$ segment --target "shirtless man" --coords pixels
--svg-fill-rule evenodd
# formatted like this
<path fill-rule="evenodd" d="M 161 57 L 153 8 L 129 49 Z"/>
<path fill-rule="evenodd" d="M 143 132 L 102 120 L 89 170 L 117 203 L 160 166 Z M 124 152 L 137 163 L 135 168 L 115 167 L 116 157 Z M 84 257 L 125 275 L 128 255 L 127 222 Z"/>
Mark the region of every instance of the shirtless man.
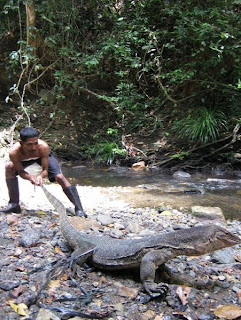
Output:
<path fill-rule="evenodd" d="M 14 145 L 9 154 L 10 161 L 6 164 L 5 169 L 6 181 L 9 193 L 9 198 L 10 198 L 8 206 L 4 209 L 0 210 L 0 212 L 9 213 L 20 213 L 21 209 L 19 203 L 18 175 L 22 178 L 29 181 L 34 185 L 39 186 L 43 184 L 43 179 L 47 177 L 50 182 L 56 182 L 61 185 L 64 192 L 69 199 L 75 206 L 75 212 L 77 216 L 86 216 L 83 210 L 76 186 L 72 186 L 62 173 L 58 162 L 52 153 L 47 143 L 39 138 L 39 134 L 37 130 L 27 126 L 20 131 L 20 140 L 16 143 Z M 37 176 L 31 175 L 23 169 L 36 162 L 42 167 L 41 173 Z"/>

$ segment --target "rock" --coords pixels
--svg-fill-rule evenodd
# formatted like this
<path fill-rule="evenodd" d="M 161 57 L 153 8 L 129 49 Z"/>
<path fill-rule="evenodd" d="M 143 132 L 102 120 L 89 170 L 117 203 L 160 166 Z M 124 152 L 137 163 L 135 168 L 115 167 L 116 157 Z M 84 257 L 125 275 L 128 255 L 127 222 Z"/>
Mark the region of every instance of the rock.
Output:
<path fill-rule="evenodd" d="M 160 215 L 163 216 L 171 216 L 172 214 L 172 212 L 168 210 L 165 210 L 161 212 Z"/>
<path fill-rule="evenodd" d="M 69 219 L 72 225 L 76 226 L 74 227 L 81 231 L 86 230 L 92 229 L 95 228 L 100 228 L 101 226 L 101 225 L 98 221 L 85 218 L 86 217 L 82 217 L 72 216 L 74 217 L 69 217 Z M 108 216 L 107 216 L 108 218 L 110 217 Z"/>
<path fill-rule="evenodd" d="M 173 175 L 174 178 L 189 178 L 192 176 L 188 173 L 183 171 L 176 171 Z"/>
<path fill-rule="evenodd" d="M 36 318 L 36 320 L 62 320 L 52 312 L 49 310 L 44 309 L 40 309 Z"/>
<path fill-rule="evenodd" d="M 114 228 L 118 230 L 125 230 L 125 226 L 122 224 L 118 223 L 114 223 Z"/>
<path fill-rule="evenodd" d="M 105 215 L 98 215 L 96 219 L 102 224 L 100 225 L 107 226 L 114 223 L 114 219 L 113 221 L 112 217 Z"/>
<path fill-rule="evenodd" d="M 134 214 L 139 215 L 143 214 L 142 213 L 142 210 L 140 209 L 136 209 L 138 210 L 135 210 Z"/>
<path fill-rule="evenodd" d="M 145 162 L 143 161 L 139 161 L 141 162 L 135 163 L 133 164 L 132 167 L 133 170 L 140 171 L 146 170 Z"/>
<path fill-rule="evenodd" d="M 20 282 L 18 280 L 14 281 L 16 280 L 12 281 L 14 280 L 0 280 L 0 287 L 2 290 L 9 291 L 19 286 L 20 284 Z"/>
<path fill-rule="evenodd" d="M 213 261 L 219 264 L 225 264 L 234 263 L 235 261 L 231 252 L 230 248 L 224 248 L 226 249 L 218 250 L 216 251 L 211 254 L 212 260 Z"/>
<path fill-rule="evenodd" d="M 114 310 L 119 311 L 117 312 L 122 312 L 123 313 L 125 309 L 125 308 L 124 304 L 120 303 L 116 303 L 118 304 L 114 304 L 113 308 L 114 306 Z"/>
<path fill-rule="evenodd" d="M 34 229 L 30 229 L 26 231 L 25 231 L 20 240 L 19 241 L 20 245 L 22 245 L 24 247 L 28 247 L 33 245 L 37 242 L 39 241 L 40 237 L 40 232 L 38 230 Z"/>
<path fill-rule="evenodd" d="M 2 259 L 4 260 L 0 260 L 0 268 L 4 266 L 10 265 L 11 263 L 12 262 L 8 259 Z"/>
<path fill-rule="evenodd" d="M 174 318 L 169 315 L 163 315 L 161 319 L 164 320 L 174 320 L 172 319 Z M 154 320 L 156 320 L 155 318 Z"/>
<path fill-rule="evenodd" d="M 166 296 L 166 298 L 165 299 L 169 307 L 174 308 L 176 308 L 177 304 L 177 303 L 173 297 L 174 296 Z"/>
<path fill-rule="evenodd" d="M 214 319 L 214 315 L 210 315 L 202 314 L 198 317 L 198 320 L 213 320 Z"/>
<path fill-rule="evenodd" d="M 195 206 L 191 207 L 192 214 L 196 217 L 197 220 L 202 221 L 207 220 L 218 221 L 223 223 L 225 222 L 225 218 L 221 209 L 222 208 L 216 207 L 212 207 L 198 206 Z"/>
<path fill-rule="evenodd" d="M 226 289 L 230 287 L 230 283 L 225 281 L 218 281 L 220 280 L 216 281 L 216 286 L 220 287 L 221 288 Z"/>
<path fill-rule="evenodd" d="M 142 229 L 140 225 L 136 223 L 131 223 L 133 224 L 128 224 L 126 229 L 130 231 L 128 232 L 139 234 L 137 233 L 141 232 Z"/>
<path fill-rule="evenodd" d="M 155 233 L 155 231 L 147 229 L 145 229 L 139 232 L 139 236 L 143 237 L 150 236 L 154 235 Z"/>
<path fill-rule="evenodd" d="M 141 320 L 149 320 L 154 318 L 156 314 L 153 310 L 148 310 L 144 313 L 143 314 L 141 318 Z"/>
<path fill-rule="evenodd" d="M 112 229 L 110 233 L 110 236 L 114 238 L 122 238 L 124 235 L 122 231 L 117 229 Z"/>
<path fill-rule="evenodd" d="M 123 285 L 119 286 L 118 291 L 118 295 L 124 297 L 126 297 L 132 299 L 136 298 L 138 294 L 138 289 L 132 288 L 126 287 L 128 286 L 121 286 Z"/>

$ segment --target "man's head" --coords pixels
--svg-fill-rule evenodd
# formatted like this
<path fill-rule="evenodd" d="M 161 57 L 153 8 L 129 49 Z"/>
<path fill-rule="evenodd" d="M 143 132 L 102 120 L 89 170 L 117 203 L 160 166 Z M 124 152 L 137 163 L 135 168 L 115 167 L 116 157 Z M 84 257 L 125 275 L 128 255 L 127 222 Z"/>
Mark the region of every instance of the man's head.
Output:
<path fill-rule="evenodd" d="M 37 130 L 33 128 L 29 127 L 25 127 L 27 128 L 23 128 L 20 132 L 20 139 L 21 149 L 22 153 L 30 157 L 33 156 L 31 157 L 37 156 L 38 146 L 38 140 L 39 134 Z"/>
<path fill-rule="evenodd" d="M 32 138 L 39 137 L 39 133 L 38 132 L 35 128 L 30 127 L 26 127 L 22 129 L 21 128 L 20 135 L 20 139 L 23 143 L 24 142 L 29 138 Z"/>

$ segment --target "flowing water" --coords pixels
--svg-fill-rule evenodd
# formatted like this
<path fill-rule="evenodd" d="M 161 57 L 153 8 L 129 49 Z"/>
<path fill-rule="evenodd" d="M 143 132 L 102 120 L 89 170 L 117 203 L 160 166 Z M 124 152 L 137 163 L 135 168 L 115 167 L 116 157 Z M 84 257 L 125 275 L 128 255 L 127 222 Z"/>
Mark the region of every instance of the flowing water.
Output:
<path fill-rule="evenodd" d="M 189 209 L 193 206 L 216 206 L 221 208 L 226 218 L 231 219 L 236 219 L 241 220 L 241 179 L 238 175 L 232 176 L 209 175 L 198 173 L 193 174 L 190 178 L 175 178 L 171 175 L 160 173 L 162 172 L 140 171 L 134 171 L 130 169 L 121 167 L 117 168 L 98 168 L 83 166 L 63 166 L 62 168 L 65 175 L 73 182 L 77 184 L 82 185 L 105 187 L 115 187 L 112 192 L 118 192 L 118 195 L 129 203 L 134 207 L 146 207 L 159 208 L 163 206 L 168 206 L 179 209 L 184 208 Z"/>

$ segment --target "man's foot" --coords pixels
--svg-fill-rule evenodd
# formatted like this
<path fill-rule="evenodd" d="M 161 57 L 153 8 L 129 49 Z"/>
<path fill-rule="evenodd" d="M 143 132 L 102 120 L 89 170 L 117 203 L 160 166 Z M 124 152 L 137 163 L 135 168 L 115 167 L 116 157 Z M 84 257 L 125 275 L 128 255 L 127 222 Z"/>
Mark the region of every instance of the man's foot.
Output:
<path fill-rule="evenodd" d="M 84 211 L 77 208 L 75 208 L 75 215 L 79 217 L 87 217 L 86 213 Z"/>
<path fill-rule="evenodd" d="M 7 207 L 4 209 L 0 209 L 0 212 L 7 213 L 21 213 L 21 208 L 19 204 L 15 203 L 9 203 Z"/>

